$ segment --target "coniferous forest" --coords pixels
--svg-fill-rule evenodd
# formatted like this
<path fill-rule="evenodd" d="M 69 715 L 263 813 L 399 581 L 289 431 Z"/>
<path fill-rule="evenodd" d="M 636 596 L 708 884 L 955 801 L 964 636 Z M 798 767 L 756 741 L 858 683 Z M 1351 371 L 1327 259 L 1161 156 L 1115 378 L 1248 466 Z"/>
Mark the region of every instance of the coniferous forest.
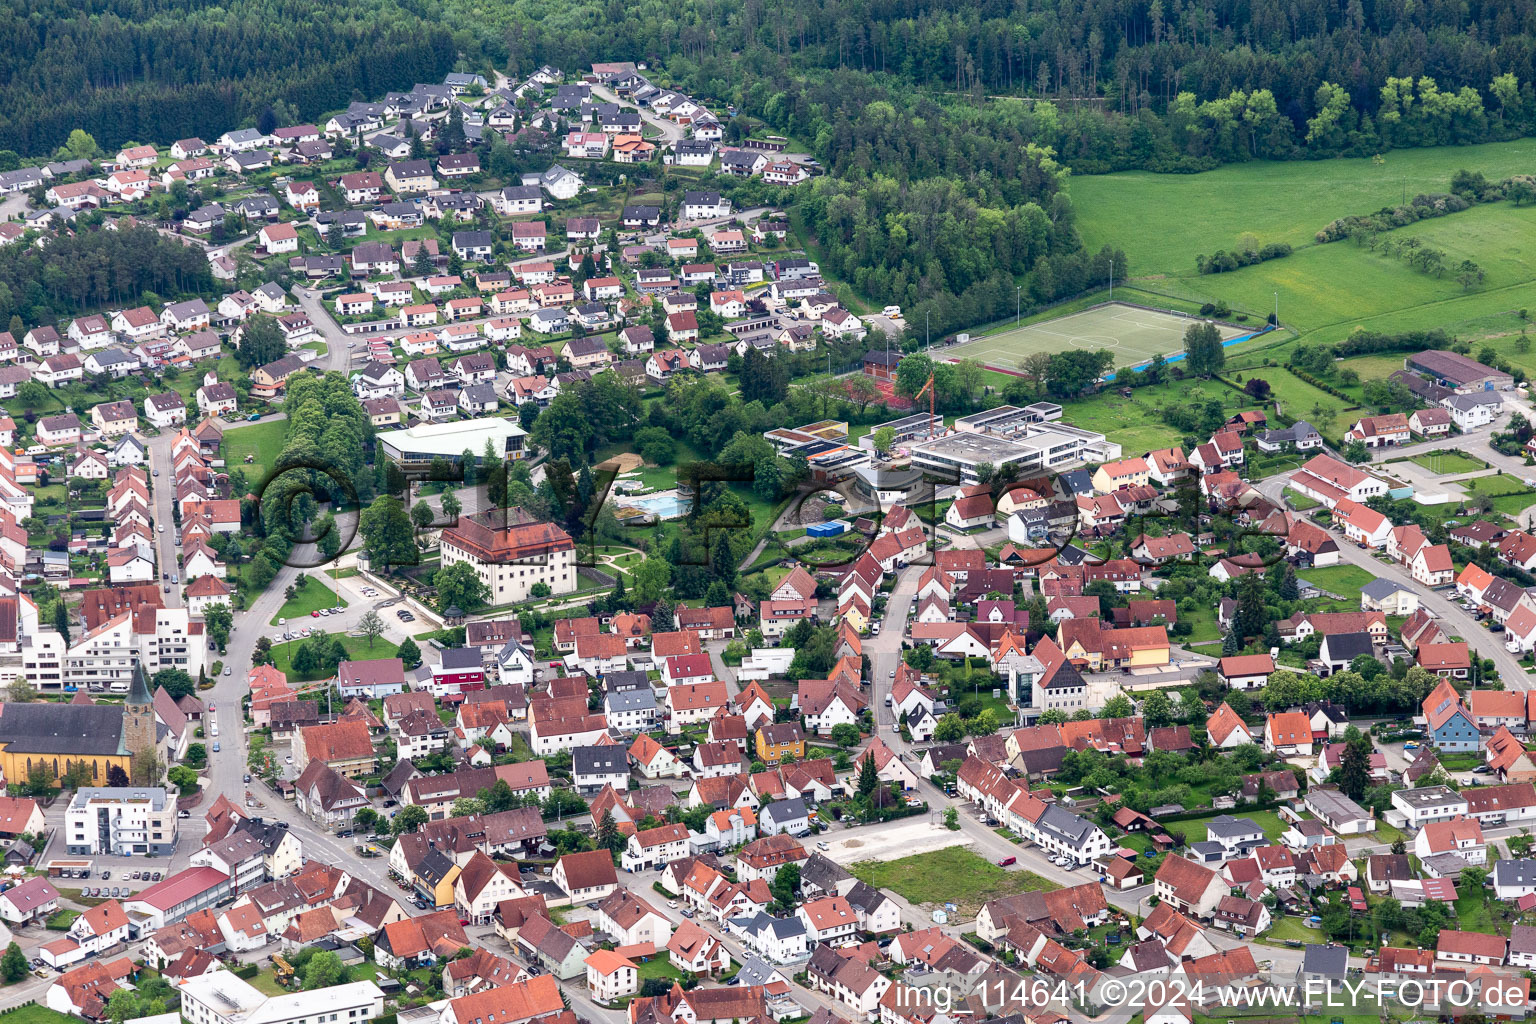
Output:
<path fill-rule="evenodd" d="M 28 155 L 44 155 L 63 145 L 72 129 L 84 128 L 105 148 L 115 149 L 127 141 L 166 142 L 193 136 L 213 139 L 233 128 L 255 123 L 265 109 L 276 106 L 280 116 L 310 117 L 422 81 L 437 82 L 451 69 L 457 53 L 451 31 L 441 22 L 425 20 L 413 6 L 382 2 L 304 2 L 300 0 L 239 0 L 223 5 L 193 0 L 16 0 L 0 9 L 0 147 Z"/>
<path fill-rule="evenodd" d="M 1276 0 L 750 0 L 640 0 L 632 3 L 536 0 L 345 0 L 321 4 L 289 0 L 19 0 L 0 11 L 0 146 L 35 155 L 61 145 L 72 127 L 84 128 L 104 144 L 221 133 L 233 122 L 252 123 L 270 105 L 306 118 L 419 81 L 436 81 L 455 65 L 526 72 L 545 62 L 573 71 L 597 59 L 660 61 L 676 80 L 700 92 L 732 97 L 787 132 L 877 164 L 877 146 L 859 156 L 859 133 L 840 130 L 839 118 L 860 119 L 872 92 L 920 93 L 937 98 L 1017 96 L 1054 101 L 1049 109 L 1011 118 L 1018 130 L 1080 173 L 1132 167 L 1195 171 L 1225 161 L 1371 153 L 1387 148 L 1486 141 L 1528 134 L 1536 124 L 1536 1 Z"/>

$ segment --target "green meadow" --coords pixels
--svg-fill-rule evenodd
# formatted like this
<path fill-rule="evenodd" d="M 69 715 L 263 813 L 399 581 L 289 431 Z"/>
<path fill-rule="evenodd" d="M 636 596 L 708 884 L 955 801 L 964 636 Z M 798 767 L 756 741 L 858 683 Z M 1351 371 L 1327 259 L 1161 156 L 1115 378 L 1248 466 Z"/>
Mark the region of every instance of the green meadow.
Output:
<path fill-rule="evenodd" d="M 1369 213 L 1421 192 L 1444 192 L 1455 169 L 1480 170 L 1489 180 L 1527 172 L 1536 162 L 1536 139 L 1508 143 L 1387 153 L 1382 162 L 1355 160 L 1236 165 L 1197 175 L 1157 175 L 1139 172 L 1073 179 L 1070 186 L 1081 232 L 1091 250 L 1108 243 L 1127 251 L 1134 287 L 1186 301 L 1224 301 L 1235 309 L 1264 314 L 1278 301 L 1282 321 L 1308 342 L 1336 342 L 1359 326 L 1388 332 L 1441 326 L 1468 337 L 1518 333 L 1517 310 L 1536 306 L 1536 208 L 1496 202 L 1396 230 L 1392 237 L 1414 236 L 1445 252 L 1448 266 L 1470 258 L 1487 273 L 1483 283 L 1465 291 L 1450 272 L 1439 278 L 1415 271 L 1399 260 L 1349 241 L 1315 244 L 1315 232 L 1341 215 Z M 1201 275 L 1195 271 L 1195 256 L 1233 248 L 1247 231 L 1264 243 L 1285 242 L 1295 247 L 1292 255 L 1223 274 Z"/>

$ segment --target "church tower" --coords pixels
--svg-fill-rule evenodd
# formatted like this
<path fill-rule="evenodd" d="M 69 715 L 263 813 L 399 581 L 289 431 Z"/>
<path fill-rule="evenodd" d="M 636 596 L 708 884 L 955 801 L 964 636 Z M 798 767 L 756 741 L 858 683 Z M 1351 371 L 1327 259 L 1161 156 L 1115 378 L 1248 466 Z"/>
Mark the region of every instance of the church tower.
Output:
<path fill-rule="evenodd" d="M 155 747 L 157 730 L 152 698 L 147 677 L 141 663 L 136 663 L 133 672 L 130 691 L 126 701 L 123 718 L 122 737 L 124 752 L 130 755 Z"/>

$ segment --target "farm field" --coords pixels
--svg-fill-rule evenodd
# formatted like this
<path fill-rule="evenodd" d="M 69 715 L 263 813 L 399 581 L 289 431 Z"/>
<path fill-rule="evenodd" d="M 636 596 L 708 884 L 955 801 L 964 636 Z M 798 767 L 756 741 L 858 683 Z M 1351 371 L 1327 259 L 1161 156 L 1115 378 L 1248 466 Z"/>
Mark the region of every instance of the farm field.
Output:
<path fill-rule="evenodd" d="M 1090 252 L 1107 243 L 1126 250 L 1133 278 L 1155 273 L 1194 273 L 1194 255 L 1232 248 L 1239 233 L 1252 230 L 1264 242 L 1285 242 L 1295 246 L 1311 243 L 1316 231 L 1337 217 L 1374 211 L 1422 192 L 1445 192 L 1451 175 L 1459 168 L 1481 170 L 1489 180 L 1526 172 L 1536 163 L 1536 138 L 1477 146 L 1390 151 L 1380 167 L 1368 158 L 1231 165 L 1197 175 L 1164 175 L 1141 171 L 1072 178 L 1070 188 L 1080 231 Z"/>
<path fill-rule="evenodd" d="M 1448 265 L 1472 258 L 1488 274 L 1484 283 L 1468 292 L 1449 274 L 1439 278 L 1417 272 L 1396 259 L 1349 242 L 1315 245 L 1313 234 L 1336 216 L 1370 212 L 1422 191 L 1446 191 L 1451 173 L 1464 166 L 1496 179 L 1517 172 L 1536 155 L 1536 140 L 1389 154 L 1383 168 L 1365 160 L 1337 160 L 1311 164 L 1243 165 L 1192 176 L 1162 176 L 1139 173 L 1080 178 L 1071 185 L 1082 231 L 1091 248 L 1108 243 L 1127 250 L 1135 286 L 1192 301 L 1225 301 L 1235 309 L 1267 313 L 1278 299 L 1282 324 L 1295 329 L 1305 342 L 1338 341 L 1359 326 L 1388 332 L 1440 326 L 1466 337 L 1519 333 L 1518 309 L 1536 307 L 1536 270 L 1528 262 L 1529 239 L 1536 230 L 1536 208 L 1493 203 L 1397 230 L 1394 237 L 1417 237 L 1446 253 Z M 1293 255 L 1224 274 L 1198 275 L 1194 257 L 1233 247 L 1243 232 L 1254 232 L 1262 243 L 1285 242 L 1297 248 Z M 1265 347 L 1264 354 L 1282 359 L 1287 348 Z M 1536 365 L 1528 353 L 1517 365 Z M 1198 205 L 1200 217 L 1187 216 Z"/>
<path fill-rule="evenodd" d="M 1455 324 L 1468 319 L 1536 305 L 1536 269 L 1528 263 L 1529 240 L 1536 232 L 1536 206 L 1518 208 L 1499 202 L 1392 231 L 1393 238 L 1414 237 L 1446 252 L 1448 266 L 1471 258 L 1487 272 L 1485 283 L 1466 292 L 1450 273 L 1440 278 L 1418 272 L 1399 260 L 1348 241 L 1305 247 L 1288 257 L 1217 275 L 1198 275 L 1191 269 L 1170 268 L 1180 276 L 1165 281 L 1171 291 L 1215 299 L 1246 309 L 1265 309 L 1278 291 L 1282 322 L 1299 330 L 1307 341 L 1340 341 L 1358 326 L 1387 331 Z"/>

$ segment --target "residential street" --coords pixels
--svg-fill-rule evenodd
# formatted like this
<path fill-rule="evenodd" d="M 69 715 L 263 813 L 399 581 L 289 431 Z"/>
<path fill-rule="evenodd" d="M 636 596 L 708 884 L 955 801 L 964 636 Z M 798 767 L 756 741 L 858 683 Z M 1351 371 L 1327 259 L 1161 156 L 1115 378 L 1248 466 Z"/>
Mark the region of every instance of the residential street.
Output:
<path fill-rule="evenodd" d="M 1495 634 L 1490 634 L 1474 616 L 1454 600 L 1454 587 L 1431 591 L 1414 582 L 1410 572 L 1404 567 L 1377 558 L 1372 551 L 1361 548 L 1349 541 L 1340 533 L 1334 533 L 1342 562 L 1364 568 L 1374 576 L 1399 582 L 1413 590 L 1418 595 L 1421 605 L 1447 626 L 1448 632 L 1476 643 L 1477 648 L 1484 656 L 1494 659 L 1501 678 L 1509 689 L 1530 689 L 1536 685 L 1515 656 L 1509 653 Z M 1270 499 L 1283 504 L 1282 494 L 1288 478 L 1284 476 L 1274 476 L 1255 484 L 1256 489 Z"/>
<path fill-rule="evenodd" d="M 603 85 L 593 84 L 591 90 L 593 98 L 604 102 L 619 103 L 622 108 L 638 110 L 644 124 L 661 134 L 660 144 L 670 147 L 687 137 L 683 127 L 655 114 L 628 101 L 623 101 L 610 89 Z"/>
<path fill-rule="evenodd" d="M 901 755 L 920 778 L 918 795 L 936 811 L 934 818 L 953 802 L 960 809 L 959 826 L 971 850 L 995 863 L 1010 856 L 1018 859 L 1012 870 L 1028 870 L 1064 887 L 1098 880 L 1095 874 L 1086 870 L 1069 871 L 1054 865 L 1038 847 L 1014 844 L 988 827 L 974 808 L 948 796 L 916 769 L 923 747 L 909 742 L 892 728 L 896 723 L 895 713 L 885 703 L 893 673 L 899 662 L 902 639 L 919 580 L 926 567 L 914 564 L 901 572 L 888 600 L 879 635 L 863 640 L 864 652 L 869 656 L 873 678 L 869 697 L 878 736 Z M 1303 950 L 1241 941 L 1214 928 L 1207 933 L 1219 949 L 1252 946 L 1256 960 L 1269 960 L 1276 975 L 1293 974 L 1301 965 Z M 1145 899 L 1153 894 L 1150 883 L 1122 892 L 1105 887 L 1106 898 L 1112 906 L 1141 918 L 1151 910 Z M 955 935 L 969 929 L 969 922 L 950 921 L 946 927 Z M 926 919 L 926 912 L 916 911 L 920 920 Z M 904 906 L 904 917 L 912 911 Z M 1115 1019 L 1112 1013 L 1103 1019 Z"/>

